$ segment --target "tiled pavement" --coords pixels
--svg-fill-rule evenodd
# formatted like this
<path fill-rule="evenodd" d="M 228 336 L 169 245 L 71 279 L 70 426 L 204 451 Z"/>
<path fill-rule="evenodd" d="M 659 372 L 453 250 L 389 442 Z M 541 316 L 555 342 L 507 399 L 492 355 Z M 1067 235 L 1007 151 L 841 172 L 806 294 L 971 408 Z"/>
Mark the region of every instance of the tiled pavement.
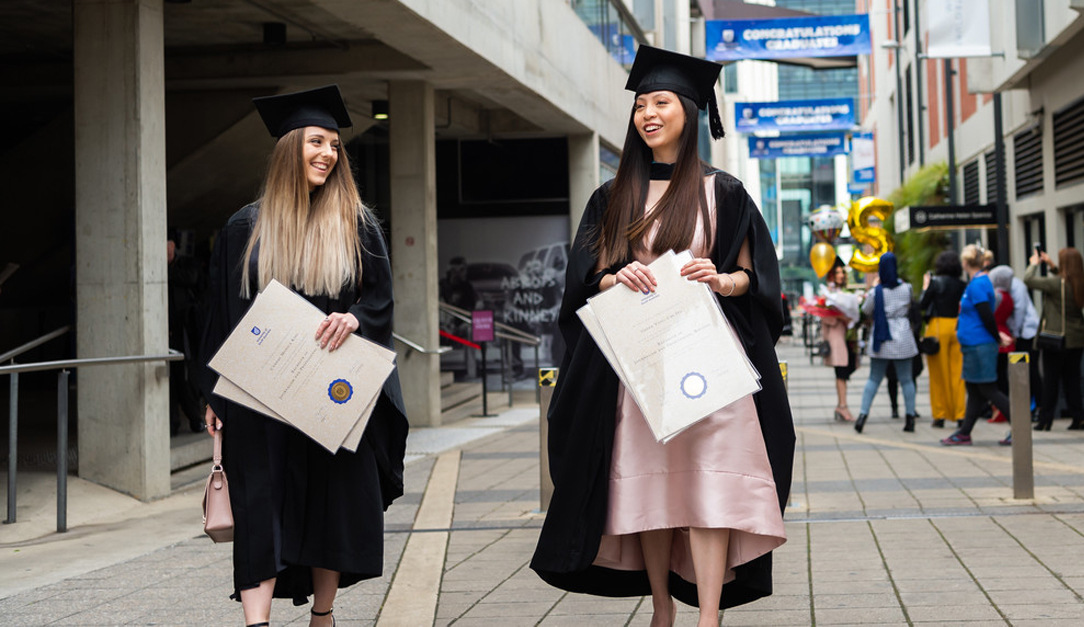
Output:
<path fill-rule="evenodd" d="M 1084 433 L 1064 431 L 1067 421 L 1058 421 L 1053 432 L 1035 434 L 1036 499 L 1013 500 L 1010 450 L 995 443 L 1006 431 L 1003 425 L 978 424 L 973 447 L 944 448 L 936 441 L 948 433 L 920 420 L 915 434 L 902 433 L 902 420 L 889 420 L 886 390 L 882 387 L 863 435 L 830 419 L 835 400 L 831 369 L 813 366 L 798 347 L 782 346 L 779 354 L 790 362 L 790 388 L 798 435 L 793 494 L 787 513 L 788 541 L 775 556 L 775 596 L 724 613 L 723 625 L 1084 625 Z M 483 438 L 467 443 L 460 424 L 448 441 L 461 448 L 452 522 L 446 529 L 415 529 L 415 533 L 447 532 L 445 560 L 429 566 L 442 570 L 435 624 L 468 627 L 491 625 L 648 625 L 651 603 L 643 598 L 610 599 L 563 593 L 542 583 L 527 566 L 542 519 L 538 512 L 538 422 L 523 422 L 525 409 L 494 426 L 477 424 Z M 230 587 L 230 550 L 193 534 L 193 538 L 138 557 L 0 599 L 0 624 L 112 625 L 121 624 L 212 625 L 242 624 L 239 606 L 226 598 Z M 335 612 L 339 626 L 392 624 L 381 612 L 389 587 L 406 581 L 412 573 L 395 572 L 436 459 L 428 454 L 408 464 L 407 493 L 386 515 L 386 575 L 340 593 Z M 308 608 L 275 601 L 274 624 L 305 624 Z M 852 381 L 850 404 L 856 408 L 867 369 L 861 368 Z M 440 434 L 425 433 L 425 453 L 440 451 Z M 11 567 L 13 547 L 0 545 L 0 569 Z M 929 415 L 925 379 L 919 385 L 919 413 Z M 695 624 L 694 610 L 682 607 L 677 625 Z"/>

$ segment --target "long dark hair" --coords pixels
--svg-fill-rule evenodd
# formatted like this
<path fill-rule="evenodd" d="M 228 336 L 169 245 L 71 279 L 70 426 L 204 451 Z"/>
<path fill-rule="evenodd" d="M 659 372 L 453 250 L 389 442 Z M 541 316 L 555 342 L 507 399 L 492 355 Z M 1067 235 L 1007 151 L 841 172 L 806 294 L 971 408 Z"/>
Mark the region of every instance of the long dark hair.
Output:
<path fill-rule="evenodd" d="M 692 244 L 699 210 L 706 242 L 712 242 L 711 223 L 703 181 L 704 167 L 698 152 L 698 109 L 691 99 L 675 94 L 683 107 L 685 119 L 677 158 L 668 188 L 649 214 L 644 213 L 652 160 L 652 151 L 640 136 L 634 122 L 635 103 L 631 112 L 622 155 L 614 181 L 609 191 L 606 210 L 595 243 L 595 253 L 600 259 L 604 268 L 631 258 L 634 248 L 638 247 L 656 219 L 660 225 L 650 251 L 660 255 L 668 250 L 683 251 Z"/>
<path fill-rule="evenodd" d="M 1080 252 L 1074 248 L 1068 247 L 1060 250 L 1058 256 L 1058 271 L 1061 277 L 1071 285 L 1075 302 L 1077 308 L 1084 307 L 1084 261 Z"/>

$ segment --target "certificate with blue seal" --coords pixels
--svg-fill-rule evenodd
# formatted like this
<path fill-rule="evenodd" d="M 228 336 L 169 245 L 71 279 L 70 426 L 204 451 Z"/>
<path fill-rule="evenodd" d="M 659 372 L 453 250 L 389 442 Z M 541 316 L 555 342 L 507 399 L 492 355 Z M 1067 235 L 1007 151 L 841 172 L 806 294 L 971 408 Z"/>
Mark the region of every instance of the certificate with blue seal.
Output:
<path fill-rule="evenodd" d="M 688 251 L 679 254 L 669 251 L 649 265 L 658 283 L 655 292 L 644 295 L 619 284 L 591 298 L 577 313 L 585 326 L 637 404 L 658 441 L 666 442 L 703 418 L 760 389 L 759 375 L 746 356 L 734 331 L 711 291 L 705 284 L 689 281 L 680 275 L 680 269 L 693 258 Z"/>
<path fill-rule="evenodd" d="M 208 364 L 220 375 L 214 391 L 220 396 L 295 427 L 332 452 L 340 448 L 355 451 L 385 381 L 395 367 L 395 352 L 355 334 L 349 335 L 339 348 L 332 352 L 322 349 L 314 339 L 314 333 L 326 315 L 301 296 L 274 280 L 256 298 L 248 311 Z"/>

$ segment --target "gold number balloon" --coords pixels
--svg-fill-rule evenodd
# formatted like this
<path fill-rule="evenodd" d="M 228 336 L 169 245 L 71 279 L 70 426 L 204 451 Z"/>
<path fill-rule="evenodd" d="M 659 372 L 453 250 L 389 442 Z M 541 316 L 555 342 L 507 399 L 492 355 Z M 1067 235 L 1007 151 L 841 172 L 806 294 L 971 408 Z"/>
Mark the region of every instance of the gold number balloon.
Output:
<path fill-rule="evenodd" d="M 882 226 L 894 207 L 893 203 L 874 197 L 864 197 L 852 203 L 847 222 L 851 234 L 854 239 L 873 248 L 872 253 L 866 253 L 860 248 L 855 251 L 849 263 L 852 268 L 864 273 L 878 271 L 880 256 L 893 250 L 893 242 L 889 234 Z"/>
<path fill-rule="evenodd" d="M 812 246 L 810 253 L 810 258 L 811 266 L 819 277 L 823 278 L 831 269 L 835 263 L 836 253 L 832 245 L 825 242 L 818 242 Z"/>

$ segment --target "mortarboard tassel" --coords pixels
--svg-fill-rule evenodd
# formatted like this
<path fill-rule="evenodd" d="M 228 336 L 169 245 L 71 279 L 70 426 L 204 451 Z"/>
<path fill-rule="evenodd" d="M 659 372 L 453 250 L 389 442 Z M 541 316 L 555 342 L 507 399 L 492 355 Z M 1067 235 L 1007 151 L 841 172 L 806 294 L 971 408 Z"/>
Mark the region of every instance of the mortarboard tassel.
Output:
<path fill-rule="evenodd" d="M 713 88 L 707 97 L 707 106 L 710 131 L 713 138 L 717 140 L 724 137 L 725 133 L 717 106 L 716 99 Z"/>

